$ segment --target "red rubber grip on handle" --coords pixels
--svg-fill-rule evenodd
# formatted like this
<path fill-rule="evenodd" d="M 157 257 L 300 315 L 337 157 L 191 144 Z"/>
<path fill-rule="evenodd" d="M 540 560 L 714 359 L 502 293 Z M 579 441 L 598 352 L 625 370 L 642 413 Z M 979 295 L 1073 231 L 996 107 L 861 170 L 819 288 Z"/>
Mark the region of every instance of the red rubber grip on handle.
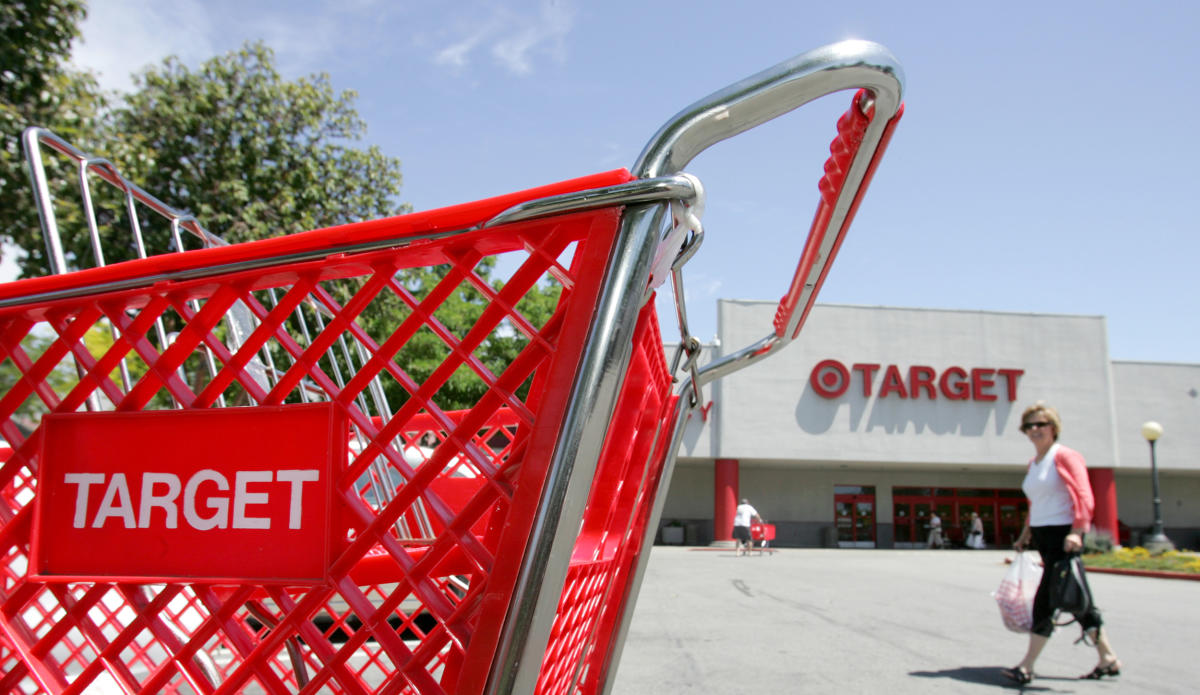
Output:
<path fill-rule="evenodd" d="M 788 292 L 780 301 L 773 324 L 777 336 L 784 337 L 790 318 L 794 314 L 827 233 L 834 207 L 845 185 L 846 175 L 860 148 L 866 131 L 874 115 L 873 107 L 865 114 L 859 106 L 867 96 L 866 90 L 860 89 L 853 98 L 851 106 L 837 121 L 837 135 L 830 145 L 831 155 L 824 165 L 825 174 L 818 183 L 820 199 L 805 246 Z M 805 307 L 803 316 L 790 337 L 795 338 L 808 314 L 850 224 L 903 111 L 903 104 L 887 125 L 843 223 L 835 232 L 837 236 Z"/>
<path fill-rule="evenodd" d="M 852 106 L 839 118 L 837 125 L 837 135 L 830 145 L 831 155 L 824 165 L 825 175 L 818 184 L 823 206 L 832 206 L 841 190 L 851 163 L 861 145 L 866 130 L 871 120 L 858 106 L 865 93 L 861 89 L 855 96 Z"/>

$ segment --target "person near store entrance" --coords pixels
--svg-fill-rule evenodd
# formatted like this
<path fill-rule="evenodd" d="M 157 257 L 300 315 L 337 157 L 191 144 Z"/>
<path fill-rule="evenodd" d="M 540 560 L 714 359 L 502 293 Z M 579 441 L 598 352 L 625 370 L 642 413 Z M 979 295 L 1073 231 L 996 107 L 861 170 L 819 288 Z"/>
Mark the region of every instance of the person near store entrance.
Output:
<path fill-rule="evenodd" d="M 1034 665 L 1054 629 L 1054 612 L 1049 603 L 1051 574 L 1048 570 L 1060 559 L 1082 550 L 1084 533 L 1090 528 L 1094 509 L 1094 499 L 1083 455 L 1058 443 L 1061 421 L 1057 411 L 1040 401 L 1024 411 L 1020 428 L 1035 447 L 1036 455 L 1030 462 L 1022 487 L 1029 501 L 1029 511 L 1024 528 L 1013 547 L 1020 551 L 1032 545 L 1040 552 L 1045 569 L 1033 605 L 1033 625 L 1026 655 L 1017 666 L 1005 670 L 1005 676 L 1024 686 L 1034 678 Z M 1111 646 L 1099 612 L 1094 606 L 1078 618 L 1085 635 L 1094 642 L 1100 660 L 1092 671 L 1080 677 L 1086 680 L 1119 676 L 1121 664 Z"/>
<path fill-rule="evenodd" d="M 969 548 L 976 549 L 983 549 L 987 546 L 984 541 L 984 528 L 982 520 L 977 512 L 971 512 L 970 528 L 966 544 Z"/>
<path fill-rule="evenodd" d="M 942 522 L 935 510 L 931 515 L 929 523 L 929 533 L 927 543 L 927 548 L 932 548 L 943 549 L 944 546 L 942 534 Z"/>
<path fill-rule="evenodd" d="M 762 518 L 745 497 L 736 508 L 732 535 L 737 545 L 736 555 L 749 554 L 752 544 L 750 525 L 753 521 L 764 523 Z"/>

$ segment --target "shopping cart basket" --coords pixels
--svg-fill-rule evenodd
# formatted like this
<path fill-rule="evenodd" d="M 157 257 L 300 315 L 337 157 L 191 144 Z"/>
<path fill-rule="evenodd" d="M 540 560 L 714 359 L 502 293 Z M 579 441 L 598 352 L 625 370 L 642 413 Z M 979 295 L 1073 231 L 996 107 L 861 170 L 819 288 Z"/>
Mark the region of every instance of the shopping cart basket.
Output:
<path fill-rule="evenodd" d="M 758 548 L 760 556 L 764 551 L 773 555 L 774 549 L 770 547 L 770 542 L 775 540 L 776 534 L 776 528 L 774 524 L 760 523 L 752 523 L 750 529 L 752 543 L 752 547 Z"/>
<path fill-rule="evenodd" d="M 885 48 L 866 42 L 847 42 L 809 52 L 718 92 L 679 113 L 652 139 L 634 166 L 465 205 L 231 246 L 122 177 L 109 163 L 88 157 L 46 131 L 29 130 L 25 142 L 55 275 L 0 285 L 0 357 L 21 375 L 0 401 L 0 432 L 10 445 L 0 470 L 0 692 L 598 693 L 611 684 L 682 431 L 702 385 L 777 351 L 799 332 L 901 110 L 901 71 Z M 682 266 L 701 240 L 701 184 L 681 169 L 704 148 L 831 92 L 857 88 L 830 150 L 813 223 L 796 272 L 767 338 L 699 369 L 682 304 L 676 301 L 682 339 L 671 375 L 655 312 L 652 291 L 669 277 L 682 298 Z M 82 261 L 64 253 L 42 160 L 43 148 L 77 166 L 97 267 L 65 272 Z M 126 201 L 140 259 L 105 267 L 89 187 L 93 178 L 116 186 Z M 174 251 L 197 237 L 204 248 L 154 255 L 144 250 L 140 220 L 167 220 Z M 439 405 L 465 382 L 481 390 L 472 408 L 452 411 Z M 477 309 L 470 327 L 454 329 L 454 302 L 465 297 Z M 515 268 L 499 283 L 488 279 L 496 258 Z M 504 343 L 515 357 L 498 364 L 493 347 Z"/>

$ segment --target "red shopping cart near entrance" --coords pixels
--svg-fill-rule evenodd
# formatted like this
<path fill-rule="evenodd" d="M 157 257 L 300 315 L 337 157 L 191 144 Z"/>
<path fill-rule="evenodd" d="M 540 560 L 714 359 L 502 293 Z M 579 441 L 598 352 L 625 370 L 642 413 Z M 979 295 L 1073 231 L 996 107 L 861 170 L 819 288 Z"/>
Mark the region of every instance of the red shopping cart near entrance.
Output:
<path fill-rule="evenodd" d="M 0 285 L 0 358 L 21 376 L 0 401 L 0 509 L 0 692 L 39 693 L 541 693 L 604 693 L 617 662 L 683 427 L 703 384 L 777 351 L 798 333 L 900 113 L 900 71 L 884 48 L 850 41 L 803 55 L 698 102 L 663 127 L 634 166 L 455 207 L 231 246 L 45 130 L 25 135 L 48 245 L 59 274 Z M 828 93 L 857 87 L 821 180 L 818 209 L 798 269 L 767 338 L 700 370 L 680 305 L 682 371 L 678 384 L 667 366 L 652 291 L 669 277 L 682 298 L 681 266 L 702 239 L 700 182 L 679 171 L 705 147 Z M 43 149 L 78 164 L 85 192 L 90 176 L 118 186 L 131 206 L 170 224 L 176 249 L 186 248 L 180 232 L 198 235 L 204 248 L 69 272 L 44 180 Z M 442 407 L 464 387 L 482 395 L 465 411 Z M 465 329 L 451 315 L 464 296 L 479 310 Z"/>
<path fill-rule="evenodd" d="M 776 534 L 776 528 L 774 524 L 758 523 L 752 523 L 750 528 L 751 538 L 753 542 L 753 547 L 758 549 L 760 554 L 764 552 L 769 554 L 774 552 L 774 549 L 770 547 L 770 543 L 775 540 Z"/>

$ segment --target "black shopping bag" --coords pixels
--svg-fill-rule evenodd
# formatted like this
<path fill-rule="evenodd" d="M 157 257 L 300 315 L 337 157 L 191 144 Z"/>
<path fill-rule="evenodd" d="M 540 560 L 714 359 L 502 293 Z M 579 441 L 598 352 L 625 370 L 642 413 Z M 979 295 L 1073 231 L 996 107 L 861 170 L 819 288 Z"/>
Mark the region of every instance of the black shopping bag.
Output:
<path fill-rule="evenodd" d="M 1056 562 L 1052 568 L 1050 604 L 1053 608 L 1064 613 L 1068 613 L 1077 617 L 1084 615 L 1092 608 L 1092 597 L 1081 558 L 1078 554 L 1073 554 Z"/>

